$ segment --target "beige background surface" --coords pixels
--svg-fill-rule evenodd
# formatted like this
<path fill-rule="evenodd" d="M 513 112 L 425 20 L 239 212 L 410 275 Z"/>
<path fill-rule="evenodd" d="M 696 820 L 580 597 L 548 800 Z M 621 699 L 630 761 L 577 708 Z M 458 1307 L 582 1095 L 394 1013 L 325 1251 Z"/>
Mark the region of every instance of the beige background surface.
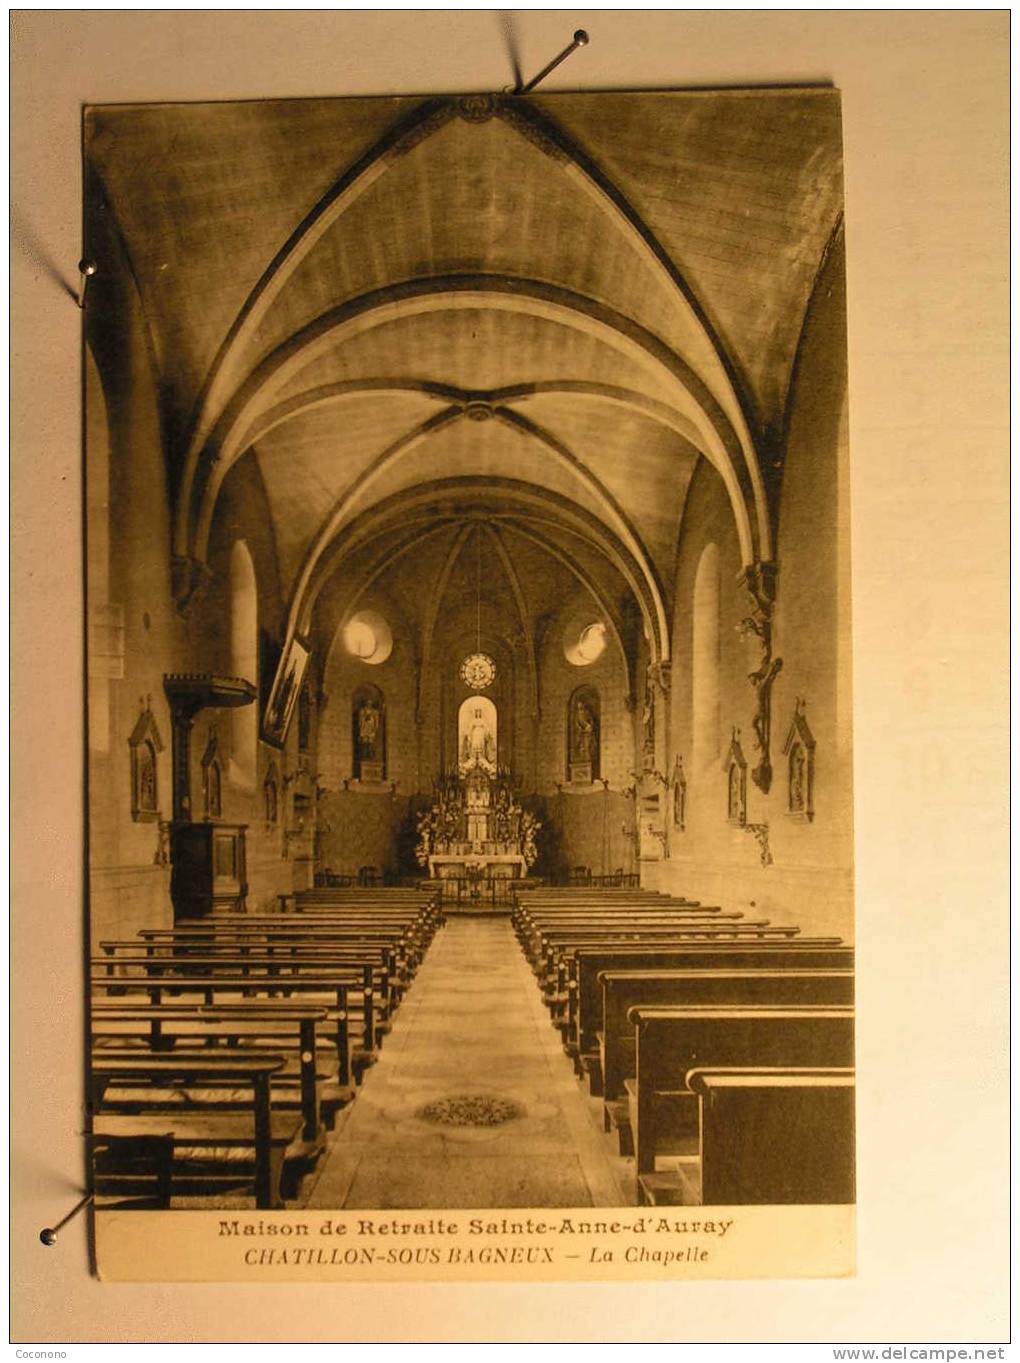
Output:
<path fill-rule="evenodd" d="M 84 102 L 501 89 L 512 80 L 502 18 L 495 11 L 382 13 L 21 13 L 13 18 L 12 868 L 13 1336 L 15 1340 L 880 1340 L 1000 1341 L 1006 1338 L 1006 930 L 1008 457 L 1006 439 L 1008 13 L 644 12 L 516 12 L 511 16 L 525 74 L 531 76 L 583 25 L 593 40 L 551 79 L 547 88 L 653 87 L 832 80 L 844 91 L 853 481 L 856 805 L 860 984 L 859 1274 L 853 1281 L 560 1286 L 367 1286 L 101 1285 L 88 1275 L 84 1217 L 45 1250 L 36 1235 L 76 1200 L 81 1177 L 81 695 L 79 317 L 71 298 L 80 250 L 79 108 Z"/>

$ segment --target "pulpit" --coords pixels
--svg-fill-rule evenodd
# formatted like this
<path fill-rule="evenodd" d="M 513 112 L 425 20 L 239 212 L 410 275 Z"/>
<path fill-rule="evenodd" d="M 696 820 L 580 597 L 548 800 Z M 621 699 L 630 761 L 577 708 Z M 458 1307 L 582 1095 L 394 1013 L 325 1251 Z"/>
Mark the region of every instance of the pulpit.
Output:
<path fill-rule="evenodd" d="M 195 822 L 178 825 L 171 830 L 172 871 L 171 876 L 171 896 L 179 917 L 203 917 L 216 909 L 241 910 L 246 907 L 247 886 L 245 826 L 208 822 Z"/>
<path fill-rule="evenodd" d="M 193 823 L 190 781 L 190 737 L 195 716 L 205 708 L 233 708 L 254 702 L 255 686 L 245 679 L 203 674 L 170 674 L 164 677 L 164 687 L 171 710 L 173 729 L 173 821 L 170 828 L 171 890 L 175 919 L 200 917 L 219 907 L 245 909 L 247 891 L 245 825 L 224 823 L 215 818 Z M 219 809 L 219 770 L 215 767 L 216 797 L 214 813 Z"/>

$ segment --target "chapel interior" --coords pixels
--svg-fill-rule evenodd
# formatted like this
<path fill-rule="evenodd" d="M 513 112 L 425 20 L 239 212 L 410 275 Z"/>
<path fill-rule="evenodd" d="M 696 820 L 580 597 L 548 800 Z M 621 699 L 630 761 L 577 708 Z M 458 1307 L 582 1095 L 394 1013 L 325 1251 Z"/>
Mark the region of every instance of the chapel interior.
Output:
<path fill-rule="evenodd" d="M 255 924 L 305 905 L 430 904 L 421 959 L 350 1086 L 361 1085 L 283 1200 L 335 1207 L 611 1205 L 634 1200 L 633 1151 L 606 1133 L 576 1054 L 564 1053 L 557 979 L 536 981 L 525 909 L 548 893 L 591 895 L 590 904 L 708 905 L 725 917 L 849 949 L 853 939 L 850 603 L 845 307 L 839 99 L 831 89 L 714 94 L 552 94 L 91 107 L 85 116 L 85 250 L 93 264 L 84 312 L 88 689 L 88 893 L 92 953 L 241 912 Z M 420 1112 L 459 1095 L 506 1103 L 509 1120 L 427 1126 Z M 94 1014 L 126 1004 L 108 987 Z"/>

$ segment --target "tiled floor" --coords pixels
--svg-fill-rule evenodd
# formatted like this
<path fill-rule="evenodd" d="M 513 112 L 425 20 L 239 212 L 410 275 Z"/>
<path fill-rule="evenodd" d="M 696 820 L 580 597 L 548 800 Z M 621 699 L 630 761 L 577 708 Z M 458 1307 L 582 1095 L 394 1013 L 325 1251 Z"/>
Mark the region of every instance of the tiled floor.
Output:
<path fill-rule="evenodd" d="M 624 1164 L 614 1159 L 597 1123 L 597 1106 L 583 1094 L 539 997 L 538 987 L 506 918 L 452 918 L 435 941 L 356 1100 L 343 1121 L 308 1200 L 310 1206 L 328 1208 L 421 1208 L 593 1206 L 625 1205 L 631 1202 Z M 470 1095 L 501 1097 L 518 1105 L 522 1115 L 498 1127 L 474 1128 L 437 1125 L 417 1115 L 424 1105 L 441 1098 Z"/>

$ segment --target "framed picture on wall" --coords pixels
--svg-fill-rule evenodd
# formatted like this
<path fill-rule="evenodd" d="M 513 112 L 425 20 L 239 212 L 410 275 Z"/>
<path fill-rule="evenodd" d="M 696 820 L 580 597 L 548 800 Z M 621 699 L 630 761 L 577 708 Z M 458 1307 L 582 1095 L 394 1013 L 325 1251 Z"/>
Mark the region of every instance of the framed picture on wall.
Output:
<path fill-rule="evenodd" d="M 263 715 L 262 724 L 262 738 L 277 747 L 283 747 L 301 688 L 310 655 L 310 645 L 298 636 L 294 636 L 289 641 L 283 653 Z"/>

